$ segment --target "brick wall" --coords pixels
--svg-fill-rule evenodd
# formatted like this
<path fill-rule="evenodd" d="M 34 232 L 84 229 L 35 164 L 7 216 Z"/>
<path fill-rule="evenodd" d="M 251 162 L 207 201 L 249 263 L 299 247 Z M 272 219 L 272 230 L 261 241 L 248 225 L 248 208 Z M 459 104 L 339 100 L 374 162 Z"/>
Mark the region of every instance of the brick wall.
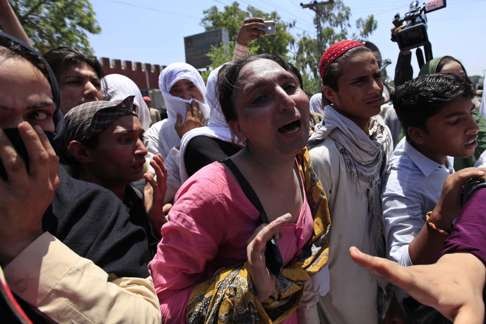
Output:
<path fill-rule="evenodd" d="M 153 89 L 158 89 L 158 78 L 161 70 L 165 67 L 158 64 L 153 64 L 129 61 L 127 60 L 113 59 L 102 57 L 99 60 L 105 74 L 105 75 L 115 73 L 125 75 L 134 81 L 143 92 Z"/>

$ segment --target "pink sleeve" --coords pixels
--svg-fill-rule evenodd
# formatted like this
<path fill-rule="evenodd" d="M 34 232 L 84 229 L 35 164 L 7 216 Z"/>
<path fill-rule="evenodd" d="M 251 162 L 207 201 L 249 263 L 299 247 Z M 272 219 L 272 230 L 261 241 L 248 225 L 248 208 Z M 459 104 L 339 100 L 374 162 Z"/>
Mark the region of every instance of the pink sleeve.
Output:
<path fill-rule="evenodd" d="M 178 199 L 169 214 L 169 222 L 164 225 L 161 230 L 162 238 L 158 246 L 157 254 L 149 265 L 155 288 L 161 304 L 161 311 L 165 323 L 177 323 L 184 322 L 186 305 L 194 285 L 202 281 L 206 265 L 215 258 L 219 245 L 223 241 L 224 227 L 223 217 L 226 212 L 221 199 L 221 194 L 224 190 L 215 180 L 204 177 L 195 178 L 193 177 L 186 182 L 178 193 Z"/>

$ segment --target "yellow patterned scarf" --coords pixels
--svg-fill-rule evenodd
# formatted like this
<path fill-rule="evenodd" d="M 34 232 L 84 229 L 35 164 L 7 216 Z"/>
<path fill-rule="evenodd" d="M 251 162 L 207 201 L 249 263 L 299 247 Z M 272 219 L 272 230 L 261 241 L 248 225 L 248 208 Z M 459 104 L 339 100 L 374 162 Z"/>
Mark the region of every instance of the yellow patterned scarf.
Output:
<path fill-rule="evenodd" d="M 327 264 L 329 253 L 329 245 L 330 215 L 327 198 L 323 187 L 311 168 L 309 154 L 306 148 L 297 157 L 298 168 L 304 181 L 306 195 L 313 217 L 313 234 L 312 238 L 297 257 L 284 267 L 277 279 L 278 296 L 273 297 L 265 303 L 261 303 L 256 296 L 246 264 L 239 268 L 227 268 L 221 269 L 208 280 L 199 284 L 193 289 L 187 306 L 186 321 L 192 323 L 281 323 L 291 315 L 297 308 L 303 291 L 304 283 Z"/>

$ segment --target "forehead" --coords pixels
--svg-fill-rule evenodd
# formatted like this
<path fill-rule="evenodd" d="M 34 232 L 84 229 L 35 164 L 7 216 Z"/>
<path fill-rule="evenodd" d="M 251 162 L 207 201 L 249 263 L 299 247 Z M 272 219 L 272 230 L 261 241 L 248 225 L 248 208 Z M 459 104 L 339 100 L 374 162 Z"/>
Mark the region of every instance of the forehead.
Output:
<path fill-rule="evenodd" d="M 122 132 L 123 133 L 127 131 L 135 131 L 142 130 L 142 127 L 138 117 L 133 115 L 128 115 L 117 118 L 114 122 L 113 120 L 113 122 L 107 130 L 111 133 L 118 133 Z"/>
<path fill-rule="evenodd" d="M 351 78 L 359 76 L 363 74 L 376 73 L 379 69 L 376 58 L 371 51 L 366 51 L 364 52 L 359 52 L 345 59 L 340 63 L 342 72 L 340 77 L 347 78 Z"/>
<path fill-rule="evenodd" d="M 175 89 L 176 88 L 185 87 L 189 87 L 194 86 L 193 82 L 189 80 L 185 79 L 180 79 L 182 80 L 179 80 L 172 85 L 171 90 Z"/>
<path fill-rule="evenodd" d="M 475 107 L 472 99 L 460 97 L 443 106 L 443 108 L 439 110 L 439 112 L 432 117 L 436 116 L 436 118 L 447 118 L 459 114 L 470 114 L 471 109 Z"/>
<path fill-rule="evenodd" d="M 29 100 L 33 97 L 39 96 L 51 98 L 52 96 L 51 88 L 47 79 L 36 67 L 26 60 L 18 58 L 11 58 L 7 59 L 0 59 L 0 96 L 2 97 L 4 102 L 6 97 L 16 101 Z"/>
<path fill-rule="evenodd" d="M 94 68 L 90 65 L 85 62 L 78 62 L 80 63 L 75 63 L 68 66 L 61 72 L 61 78 L 63 77 L 75 75 L 79 75 L 93 77 L 99 78 Z"/>
<path fill-rule="evenodd" d="M 268 80 L 272 80 L 282 76 L 288 76 L 292 77 L 293 75 L 278 64 L 274 61 L 269 59 L 259 59 L 248 63 L 242 67 L 238 76 L 238 83 L 244 86 L 248 82 L 252 83 L 260 81 Z"/>

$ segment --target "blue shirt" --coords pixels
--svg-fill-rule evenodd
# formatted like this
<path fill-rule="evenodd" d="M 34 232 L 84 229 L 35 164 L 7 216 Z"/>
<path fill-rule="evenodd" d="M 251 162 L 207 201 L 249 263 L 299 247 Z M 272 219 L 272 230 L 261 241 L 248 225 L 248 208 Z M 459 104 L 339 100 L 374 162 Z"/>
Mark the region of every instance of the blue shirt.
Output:
<path fill-rule="evenodd" d="M 433 209 L 440 196 L 443 184 L 448 176 L 453 173 L 453 158 L 448 156 L 448 166 L 435 162 L 418 151 L 403 138 L 396 147 L 388 166 L 388 176 L 384 190 L 383 199 L 384 228 L 389 258 L 404 266 L 412 265 L 409 253 L 408 246 L 425 223 L 425 214 Z"/>

